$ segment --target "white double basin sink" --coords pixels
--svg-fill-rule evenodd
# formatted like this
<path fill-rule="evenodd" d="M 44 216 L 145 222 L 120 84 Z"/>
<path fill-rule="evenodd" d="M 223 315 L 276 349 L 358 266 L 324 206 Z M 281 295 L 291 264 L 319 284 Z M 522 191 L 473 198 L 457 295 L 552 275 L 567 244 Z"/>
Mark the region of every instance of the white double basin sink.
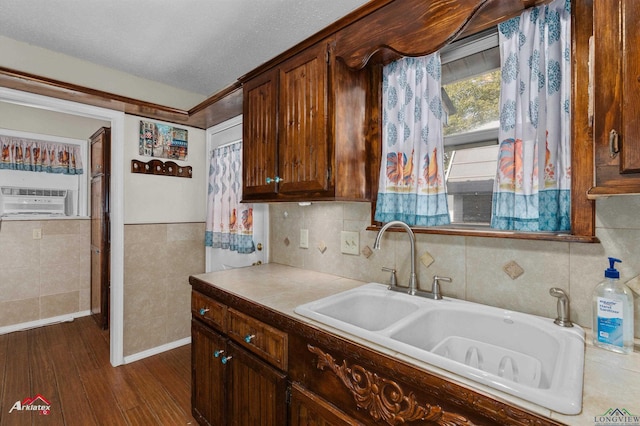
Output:
<path fill-rule="evenodd" d="M 450 298 L 435 300 L 388 290 L 386 285 L 372 283 L 299 306 L 294 311 L 300 315 L 424 362 L 563 414 L 577 414 L 581 412 L 585 343 L 585 331 L 578 326 L 568 328 L 558 326 L 550 319 Z"/>

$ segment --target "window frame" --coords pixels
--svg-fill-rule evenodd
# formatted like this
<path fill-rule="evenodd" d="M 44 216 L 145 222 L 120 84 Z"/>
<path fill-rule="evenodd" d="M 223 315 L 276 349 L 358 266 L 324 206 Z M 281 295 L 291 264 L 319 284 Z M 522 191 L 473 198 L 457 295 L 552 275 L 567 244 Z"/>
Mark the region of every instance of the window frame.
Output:
<path fill-rule="evenodd" d="M 587 2 L 575 2 L 572 6 L 572 32 L 571 51 L 572 71 L 571 94 L 572 112 L 571 134 L 572 154 L 571 213 L 571 233 L 561 233 L 504 231 L 459 225 L 442 227 L 412 227 L 414 233 L 444 235 L 534 240 L 589 243 L 596 243 L 600 241 L 595 234 L 595 201 L 588 198 L 587 193 L 594 185 L 592 121 L 589 114 L 591 101 L 589 91 L 590 84 L 576 84 L 576 82 L 593 81 L 588 65 L 589 51 L 589 40 L 593 33 L 593 7 Z M 379 178 L 379 166 L 372 168 L 371 183 L 372 190 L 371 225 L 366 229 L 377 231 L 383 224 L 374 220 Z M 382 122 L 378 120 L 377 134 L 382 136 Z M 378 92 L 378 109 L 382 104 L 381 91 Z"/>

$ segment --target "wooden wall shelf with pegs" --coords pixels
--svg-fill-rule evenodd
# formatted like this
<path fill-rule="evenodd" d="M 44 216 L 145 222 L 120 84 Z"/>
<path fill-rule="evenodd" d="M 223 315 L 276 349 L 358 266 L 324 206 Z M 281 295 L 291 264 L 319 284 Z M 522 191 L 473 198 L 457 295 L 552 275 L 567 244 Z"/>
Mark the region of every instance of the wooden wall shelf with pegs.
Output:
<path fill-rule="evenodd" d="M 131 160 L 131 173 L 136 173 L 160 175 L 181 177 L 188 178 L 192 178 L 192 166 L 181 166 L 172 161 L 168 161 L 164 162 L 161 160 L 154 159 L 147 162 L 136 160 Z"/>

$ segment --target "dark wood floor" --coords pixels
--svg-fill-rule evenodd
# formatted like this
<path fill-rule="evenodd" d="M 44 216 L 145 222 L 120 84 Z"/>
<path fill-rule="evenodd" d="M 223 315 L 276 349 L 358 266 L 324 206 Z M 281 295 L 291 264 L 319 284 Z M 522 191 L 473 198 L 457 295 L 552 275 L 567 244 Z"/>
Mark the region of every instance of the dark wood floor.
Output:
<path fill-rule="evenodd" d="M 185 346 L 129 364 L 113 368 L 109 362 L 108 332 L 100 331 L 89 316 L 74 321 L 0 336 L 0 372 L 2 379 L 0 386 L 0 425 L 176 425 L 197 424 L 190 413 L 190 345 Z M 35 397 L 39 394 L 50 403 L 50 413 L 45 415 L 35 412 L 12 410 L 16 402 Z"/>

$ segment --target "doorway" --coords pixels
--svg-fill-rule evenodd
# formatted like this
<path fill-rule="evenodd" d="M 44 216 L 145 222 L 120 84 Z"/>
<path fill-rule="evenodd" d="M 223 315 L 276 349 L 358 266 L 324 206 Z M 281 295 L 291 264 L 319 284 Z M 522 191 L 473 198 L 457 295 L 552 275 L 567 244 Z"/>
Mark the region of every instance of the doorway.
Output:
<path fill-rule="evenodd" d="M 110 239 L 111 245 L 110 256 L 111 260 L 110 269 L 111 292 L 110 299 L 110 365 L 117 366 L 124 363 L 124 322 L 124 208 L 123 204 L 124 180 L 124 152 L 125 116 L 124 112 L 38 95 L 8 88 L 0 87 L 0 101 L 17 104 L 29 107 L 43 109 L 110 122 L 112 144 L 110 152 L 112 162 L 110 188 L 111 193 L 110 208 Z"/>
<path fill-rule="evenodd" d="M 210 272 L 254 265 L 268 262 L 269 218 L 268 204 L 257 203 L 253 207 L 253 239 L 256 249 L 252 254 L 242 254 L 229 250 L 217 248 L 206 247 L 205 263 L 206 272 Z M 239 116 L 207 129 L 207 157 L 205 170 L 209 170 L 209 163 L 213 150 L 218 147 L 234 143 L 242 140 L 242 116 Z"/>

